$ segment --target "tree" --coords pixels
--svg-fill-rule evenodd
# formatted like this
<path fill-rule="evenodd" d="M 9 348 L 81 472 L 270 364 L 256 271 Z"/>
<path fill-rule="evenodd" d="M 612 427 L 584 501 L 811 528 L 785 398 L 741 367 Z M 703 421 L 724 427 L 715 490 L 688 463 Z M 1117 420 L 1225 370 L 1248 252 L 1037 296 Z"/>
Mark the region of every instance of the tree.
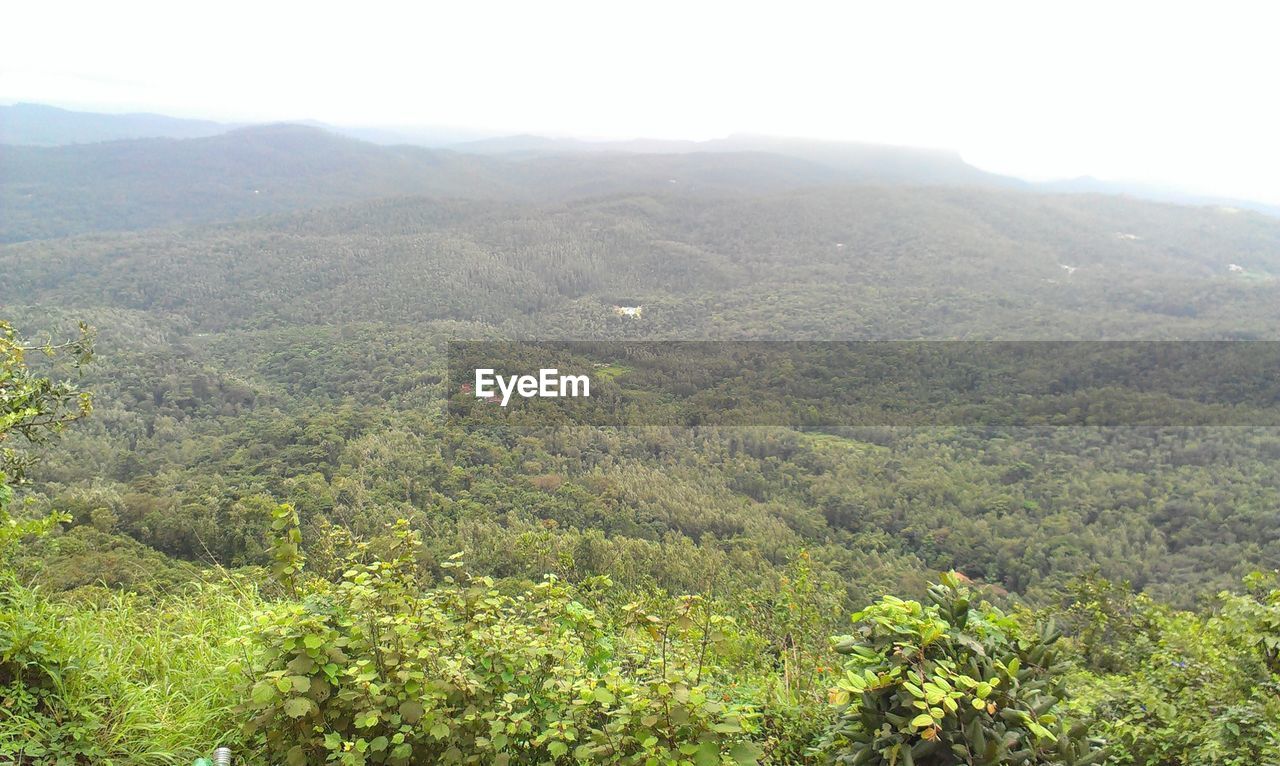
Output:
<path fill-rule="evenodd" d="M 39 532 L 66 520 L 65 515 L 54 513 L 44 518 L 19 523 L 11 518 L 8 508 L 12 501 L 13 485 L 22 483 L 32 458 L 17 451 L 8 441 L 15 434 L 29 443 L 39 443 L 58 433 L 68 424 L 89 414 L 92 406 L 91 395 L 83 391 L 71 379 L 55 380 L 31 369 L 25 362 L 26 353 L 37 351 L 50 358 L 69 357 L 75 371 L 92 358 L 94 330 L 81 322 L 79 336 L 71 341 L 34 346 L 26 344 L 8 322 L 0 321 L 0 553 L 4 552 L 16 541 L 26 535 Z"/>
<path fill-rule="evenodd" d="M 50 357 L 69 352 L 76 368 L 92 356 L 92 330 L 82 323 L 77 340 L 35 347 L 25 345 L 9 323 L 0 321 L 0 694 L 5 700 L 5 714 L 0 717 L 0 758 L 13 758 L 19 763 L 57 763 L 90 762 L 102 759 L 91 736 L 98 723 L 94 711 L 68 708 L 61 694 L 69 678 L 77 672 L 70 643 L 59 633 L 35 590 L 18 586 L 7 559 L 17 542 L 27 535 L 42 533 L 71 517 L 58 511 L 43 518 L 18 522 L 7 511 L 12 499 L 12 483 L 20 483 L 31 460 L 4 443 L 15 433 L 29 442 L 40 442 L 90 411 L 91 399 L 70 380 L 58 382 L 37 373 L 25 364 L 25 353 L 38 349 Z"/>

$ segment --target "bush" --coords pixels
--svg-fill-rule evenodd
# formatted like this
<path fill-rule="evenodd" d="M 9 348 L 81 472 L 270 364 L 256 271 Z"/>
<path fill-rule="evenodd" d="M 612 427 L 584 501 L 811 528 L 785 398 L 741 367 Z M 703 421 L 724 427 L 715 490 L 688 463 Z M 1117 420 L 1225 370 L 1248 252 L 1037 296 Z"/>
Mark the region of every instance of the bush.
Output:
<path fill-rule="evenodd" d="M 1063 691 L 1053 645 L 1060 636 L 1050 622 L 1027 634 L 1014 619 L 987 605 L 975 606 L 955 574 L 947 574 L 930 591 L 931 606 L 888 596 L 853 616 L 857 633 L 837 639 L 836 651 L 849 656 L 844 675 L 832 692 L 833 701 L 842 706 L 838 720 L 821 745 L 838 763 L 942 766 L 952 764 L 1050 764 L 1066 766 L 1098 763 L 1106 756 L 1096 742 L 1086 738 L 1083 725 L 1070 726 L 1061 717 Z"/>
<path fill-rule="evenodd" d="M 416 580 L 418 538 L 402 521 L 395 529 L 390 556 L 362 564 L 359 546 L 338 582 L 311 581 L 300 599 L 262 610 L 245 633 L 254 660 L 249 671 L 246 735 L 270 758 L 287 763 L 398 764 L 421 763 L 522 764 L 575 763 L 622 764 L 755 764 L 759 749 L 751 742 L 752 710 L 711 689 L 704 666 L 717 638 L 691 598 L 671 620 L 632 605 L 633 627 L 608 626 L 590 605 L 601 579 L 573 589 L 550 579 L 513 596 L 503 594 L 488 577 L 449 576 L 439 587 L 423 591 Z"/>
<path fill-rule="evenodd" d="M 92 762 L 105 755 L 93 738 L 100 724 L 92 707 L 70 706 L 62 693 L 79 671 L 73 653 L 51 612 L 33 592 L 16 584 L 11 577 L 0 575 L 0 739 L 0 761 L 33 764 L 54 764 Z"/>
<path fill-rule="evenodd" d="M 1072 609 L 1089 618 L 1087 625 L 1114 624 L 1126 619 L 1138 628 L 1120 634 L 1123 640 L 1108 632 L 1081 630 L 1076 640 L 1085 659 L 1101 656 L 1125 657 L 1126 662 L 1110 672 L 1091 672 L 1092 666 L 1077 673 L 1072 682 L 1073 707 L 1094 720 L 1093 727 L 1108 739 L 1113 763 L 1152 766 L 1174 763 L 1250 766 L 1280 762 L 1280 678 L 1277 657 L 1280 646 L 1280 592 L 1273 578 L 1254 574 L 1245 580 L 1248 594 L 1220 594 L 1217 612 L 1209 616 L 1174 610 L 1104 582 L 1101 587 L 1115 594 L 1113 598 L 1079 601 Z"/>

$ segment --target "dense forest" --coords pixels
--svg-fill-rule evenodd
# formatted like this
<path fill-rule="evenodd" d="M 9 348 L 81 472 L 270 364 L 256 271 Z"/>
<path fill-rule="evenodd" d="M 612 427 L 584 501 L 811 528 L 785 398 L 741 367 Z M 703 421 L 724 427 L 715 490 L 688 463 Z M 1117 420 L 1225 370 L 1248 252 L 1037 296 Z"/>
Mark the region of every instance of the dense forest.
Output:
<path fill-rule="evenodd" d="M 0 147 L 0 586 L 0 758 L 19 763 L 182 763 L 226 744 L 246 763 L 705 764 L 1259 764 L 1280 762 L 1280 435 L 1270 425 L 1170 419 L 1147 425 L 602 426 L 458 422 L 447 417 L 448 343 L 454 340 L 1280 340 L 1280 220 L 1235 208 L 1174 206 L 1116 196 L 1049 194 L 958 171 L 955 159 L 813 147 L 650 154 L 388 148 L 290 125 L 185 139 L 146 139 L 62 147 Z M 1266 365 L 1243 366 L 1237 390 L 1276 404 Z"/>

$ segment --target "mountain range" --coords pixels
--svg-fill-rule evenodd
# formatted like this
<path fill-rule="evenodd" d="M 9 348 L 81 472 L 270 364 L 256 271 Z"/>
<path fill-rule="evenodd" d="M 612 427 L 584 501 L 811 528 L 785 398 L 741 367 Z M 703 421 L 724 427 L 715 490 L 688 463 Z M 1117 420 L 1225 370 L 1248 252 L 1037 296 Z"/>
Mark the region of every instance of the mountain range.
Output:
<path fill-rule="evenodd" d="M 104 230 L 132 230 L 182 223 L 223 220 L 379 198 L 419 195 L 441 198 L 528 201 L 565 200 L 637 192 L 679 196 L 740 195 L 839 185 L 960 185 L 1017 188 L 1023 184 L 971 168 L 954 155 L 898 148 L 743 139 L 718 142 L 707 150 L 646 153 L 594 148 L 577 151 L 514 150 L 537 142 L 466 144 L 453 149 L 368 143 L 313 126 L 281 124 L 236 128 L 216 135 L 193 138 L 146 138 L 57 146 L 0 146 L 0 202 L 7 213 L 0 227 L 0 243 L 47 238 Z"/>
<path fill-rule="evenodd" d="M 481 180 L 500 164 L 471 161 L 463 179 L 446 173 L 433 179 L 421 178 L 424 168 L 436 174 L 445 155 L 409 151 L 409 147 L 507 161 L 499 177 L 524 176 L 530 183 L 546 181 L 547 158 L 557 158 L 567 169 L 590 176 L 576 179 L 579 192 L 600 193 L 617 184 L 608 181 L 629 164 L 618 155 L 662 155 L 662 160 L 641 163 L 656 173 L 665 167 L 672 177 L 651 182 L 681 181 L 680 173 L 693 173 L 686 181 L 705 187 L 745 181 L 782 187 L 828 183 L 868 183 L 969 185 L 1057 192 L 1121 195 L 1187 205 L 1226 206 L 1280 215 L 1280 208 L 1247 200 L 1207 196 L 1160 185 L 1107 181 L 1088 177 L 1036 183 L 984 171 L 967 163 L 956 152 L 873 144 L 740 134 L 708 141 L 642 139 L 598 141 L 530 135 L 487 136 L 478 131 L 446 126 L 412 127 L 338 126 L 307 120 L 291 126 L 239 124 L 177 118 L 154 114 L 107 114 L 73 111 L 37 104 L 0 105 L 0 181 L 10 192 L 11 176 L 21 183 L 43 183 L 31 167 L 49 165 L 52 173 L 66 175 L 66 165 L 103 168 L 132 166 L 130 157 L 152 151 L 151 145 L 86 148 L 82 146 L 133 140 L 226 138 L 158 151 L 169 163 L 193 163 L 207 169 L 224 163 L 229 174 L 246 162 L 271 176 L 273 160 L 323 167 L 329 161 L 314 155 L 337 147 L 336 135 L 369 145 L 357 150 L 350 143 L 337 150 L 337 156 L 364 155 L 372 165 L 367 172 L 335 179 L 337 190 L 319 178 L 319 202 L 411 193 L 438 193 L 467 196 L 481 182 L 487 195 L 498 186 Z M 208 213 L 215 219 L 228 207 L 238 215 L 255 209 L 269 211 L 297 208 L 297 198 L 267 202 L 224 199 L 216 194 Z M 76 228 L 17 225 L 0 232 L 0 241 L 72 233 Z M 706 155 L 774 154 L 773 158 L 717 160 Z M 543 194 L 574 194 L 570 184 L 552 184 Z M 136 221 L 125 211 L 114 210 L 123 223 L 117 228 L 135 228 Z M 23 206 L 6 193 L 3 198 L 23 218 Z M 61 150 L 35 153 L 34 147 Z M 270 157 L 260 154 L 268 143 Z M 240 174 L 250 186 L 257 182 Z"/>

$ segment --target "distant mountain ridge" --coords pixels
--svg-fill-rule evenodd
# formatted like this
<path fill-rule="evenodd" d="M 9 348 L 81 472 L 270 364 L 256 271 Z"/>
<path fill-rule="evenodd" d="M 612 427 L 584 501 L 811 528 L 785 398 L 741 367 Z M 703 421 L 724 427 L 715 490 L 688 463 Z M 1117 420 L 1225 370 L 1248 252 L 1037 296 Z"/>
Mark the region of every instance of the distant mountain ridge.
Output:
<path fill-rule="evenodd" d="M 1107 181 L 1087 176 L 1046 182 L 1036 185 L 1039 189 L 1059 193 L 1088 193 L 1127 196 L 1182 205 L 1239 208 L 1265 213 L 1274 216 L 1280 216 L 1280 206 L 1248 200 L 1195 193 L 1172 188 L 1140 183 Z"/>
<path fill-rule="evenodd" d="M 746 134 L 735 134 L 726 138 L 703 141 L 640 139 L 617 141 L 590 141 L 568 138 L 550 138 L 527 134 L 478 140 L 450 145 L 455 151 L 493 156 L 532 156 L 579 153 L 676 154 L 769 153 L 802 159 L 838 170 L 849 180 L 881 181 L 889 178 L 898 183 L 951 184 L 1015 187 L 1028 186 L 1024 181 L 986 172 L 964 162 L 957 152 L 854 142 L 814 140 Z"/>
<path fill-rule="evenodd" d="M 97 231 L 130 230 L 184 223 L 227 220 L 391 196 L 420 195 L 468 196 L 489 188 L 471 183 L 488 162 L 418 147 L 380 147 L 311 127 L 284 124 L 240 128 L 212 136 L 188 139 L 152 138 L 52 147 L 0 147 L 0 204 L 7 212 L 0 226 L 0 242 L 39 239 Z"/>
<path fill-rule="evenodd" d="M 837 176 L 825 182 L 966 185 L 1058 193 L 1092 193 L 1125 196 L 1184 205 L 1241 208 L 1280 217 L 1280 206 L 1249 200 L 1197 193 L 1151 183 L 1103 181 L 1089 176 L 1036 183 L 986 171 L 969 164 L 955 151 L 838 141 L 741 134 L 705 141 L 653 139 L 593 140 L 526 134 L 494 136 L 483 131 L 454 126 L 336 126 L 311 119 L 296 123 L 383 147 L 414 147 L 441 150 L 507 161 L 583 155 L 618 155 L 771 154 L 824 166 Z M 0 153 L 13 153 L 12 147 L 52 147 L 136 139 L 191 139 L 222 135 L 237 129 L 268 127 L 171 117 L 157 114 L 106 114 L 76 111 L 38 104 L 22 103 L 0 107 Z"/>
<path fill-rule="evenodd" d="M 1112 184 L 1091 180 L 1038 184 L 989 173 L 966 163 L 956 152 L 857 143 L 740 135 L 705 142 L 646 140 L 596 142 L 525 135 L 456 143 L 443 147 L 367 142 L 323 125 L 280 124 L 237 126 L 148 115 L 94 115 L 31 105 L 2 107 L 9 136 L 15 126 L 55 125 L 42 139 L 102 136 L 104 131 L 150 131 L 187 134 L 46 146 L 0 144 L 0 243 L 52 238 L 101 231 L 135 230 L 179 224 L 223 221 L 379 199 L 412 196 L 523 202 L 566 201 L 623 194 L 688 197 L 740 197 L 810 188 L 866 185 L 963 187 L 1028 192 L 1102 193 L 1184 204 L 1249 209 L 1280 216 L 1280 210 L 1266 205 L 1198 197 L 1167 189 Z M 13 120 L 12 116 L 41 115 L 45 122 Z"/>
<path fill-rule="evenodd" d="M 57 146 L 143 138 L 201 138 L 226 132 L 238 126 L 213 121 L 178 118 L 150 113 L 108 114 L 74 111 L 39 104 L 19 103 L 0 107 L 0 144 L 27 146 Z"/>
<path fill-rule="evenodd" d="M 564 154 L 626 154 L 765 153 L 778 154 L 827 165 L 839 170 L 850 180 L 961 184 L 1021 185 L 1019 180 L 982 171 L 964 162 L 956 152 L 849 142 L 823 141 L 742 134 L 706 141 L 645 139 L 593 141 L 528 134 L 459 141 L 465 129 L 340 127 L 309 120 L 296 123 L 383 146 L 410 145 L 436 149 L 445 148 L 464 154 L 525 158 Z M 35 104 L 0 105 L 0 144 L 48 147 L 147 138 L 206 138 L 248 126 L 147 114 L 103 114 L 74 111 Z"/>
<path fill-rule="evenodd" d="M 403 145 L 385 146 L 364 142 L 316 127 L 282 124 L 237 128 L 216 135 L 189 139 L 153 138 L 51 147 L 0 146 L 0 202 L 7 213 L 0 225 L 0 242 L 50 238 L 96 231 L 130 230 L 184 223 L 220 221 L 381 198 L 411 196 L 519 201 L 567 200 L 622 194 L 739 196 L 815 187 L 868 184 L 1017 186 L 1016 182 L 980 172 L 951 155 L 855 145 L 805 147 L 777 142 L 778 153 L 761 150 L 770 145 L 758 140 L 717 142 L 712 150 L 654 154 L 610 150 L 487 154 Z"/>

